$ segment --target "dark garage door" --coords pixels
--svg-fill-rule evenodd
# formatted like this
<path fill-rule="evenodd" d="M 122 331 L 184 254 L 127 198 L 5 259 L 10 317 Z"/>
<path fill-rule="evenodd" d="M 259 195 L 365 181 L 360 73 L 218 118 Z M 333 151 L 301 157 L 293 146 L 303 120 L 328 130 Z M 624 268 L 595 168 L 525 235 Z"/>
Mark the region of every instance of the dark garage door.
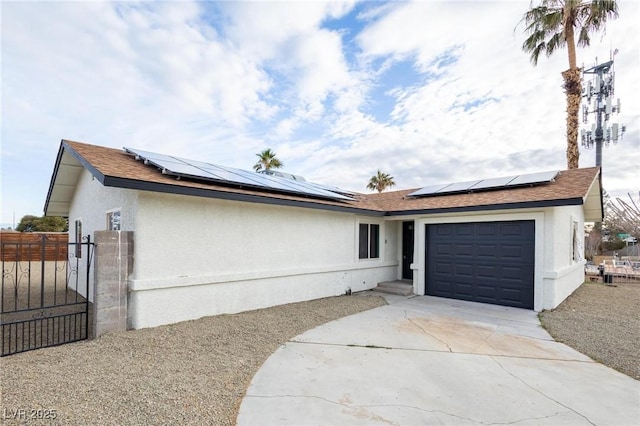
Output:
<path fill-rule="evenodd" d="M 524 308 L 533 310 L 534 284 L 534 254 L 535 228 L 534 221 L 511 221 L 507 222 L 488 222 L 427 225 L 426 260 L 426 294 L 435 296 Z"/>

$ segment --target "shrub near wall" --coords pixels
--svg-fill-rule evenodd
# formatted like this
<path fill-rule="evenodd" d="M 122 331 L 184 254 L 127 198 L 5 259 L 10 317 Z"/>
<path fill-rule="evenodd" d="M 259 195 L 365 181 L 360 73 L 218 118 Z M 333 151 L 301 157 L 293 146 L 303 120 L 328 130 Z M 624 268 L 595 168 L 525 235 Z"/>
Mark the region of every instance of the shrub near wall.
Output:
<path fill-rule="evenodd" d="M 31 233 L 9 232 L 0 232 L 0 258 L 2 262 L 21 261 L 28 261 L 33 262 L 45 260 L 46 261 L 66 261 L 68 254 L 68 233 Z M 44 252 L 42 246 L 44 243 Z"/>

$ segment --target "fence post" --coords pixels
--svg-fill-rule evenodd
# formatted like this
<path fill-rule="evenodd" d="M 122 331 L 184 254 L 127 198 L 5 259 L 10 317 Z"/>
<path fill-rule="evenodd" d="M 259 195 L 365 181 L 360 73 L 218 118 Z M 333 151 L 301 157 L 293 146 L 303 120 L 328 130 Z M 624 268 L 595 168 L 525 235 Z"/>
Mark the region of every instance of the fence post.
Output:
<path fill-rule="evenodd" d="M 41 233 L 41 256 L 40 263 L 41 277 L 40 284 L 41 282 L 40 289 L 41 300 L 40 303 L 40 307 L 44 307 L 45 284 L 45 268 L 46 250 L 45 245 L 46 247 L 46 235 Z"/>
<path fill-rule="evenodd" d="M 94 274 L 95 290 L 94 294 L 93 337 L 98 337 L 104 333 L 123 330 L 127 330 L 127 309 L 128 279 L 133 267 L 133 232 L 127 231 L 95 231 L 94 236 L 95 249 L 94 256 Z"/>

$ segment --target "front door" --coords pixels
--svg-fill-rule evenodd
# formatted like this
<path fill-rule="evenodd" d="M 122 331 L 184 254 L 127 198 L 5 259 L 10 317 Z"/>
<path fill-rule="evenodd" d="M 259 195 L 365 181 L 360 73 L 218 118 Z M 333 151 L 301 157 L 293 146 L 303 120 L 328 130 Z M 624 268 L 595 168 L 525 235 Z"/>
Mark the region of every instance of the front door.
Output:
<path fill-rule="evenodd" d="M 404 279 L 413 280 L 413 272 L 409 266 L 413 263 L 414 251 L 414 221 L 403 221 L 402 244 L 402 278 Z"/>

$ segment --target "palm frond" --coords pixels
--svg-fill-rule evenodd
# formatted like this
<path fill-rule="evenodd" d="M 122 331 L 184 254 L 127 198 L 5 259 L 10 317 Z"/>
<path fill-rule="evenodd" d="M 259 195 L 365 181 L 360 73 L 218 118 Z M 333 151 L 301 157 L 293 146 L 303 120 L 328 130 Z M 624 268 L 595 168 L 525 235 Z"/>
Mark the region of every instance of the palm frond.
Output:
<path fill-rule="evenodd" d="M 285 165 L 276 157 L 276 153 L 269 148 L 257 154 L 258 160 L 252 168 L 257 172 L 261 170 L 267 170 L 280 168 Z"/>
<path fill-rule="evenodd" d="M 388 174 L 382 172 L 379 169 L 376 174 L 370 178 L 369 182 L 366 189 L 375 190 L 380 193 L 386 189 L 395 185 L 393 177 Z"/>

